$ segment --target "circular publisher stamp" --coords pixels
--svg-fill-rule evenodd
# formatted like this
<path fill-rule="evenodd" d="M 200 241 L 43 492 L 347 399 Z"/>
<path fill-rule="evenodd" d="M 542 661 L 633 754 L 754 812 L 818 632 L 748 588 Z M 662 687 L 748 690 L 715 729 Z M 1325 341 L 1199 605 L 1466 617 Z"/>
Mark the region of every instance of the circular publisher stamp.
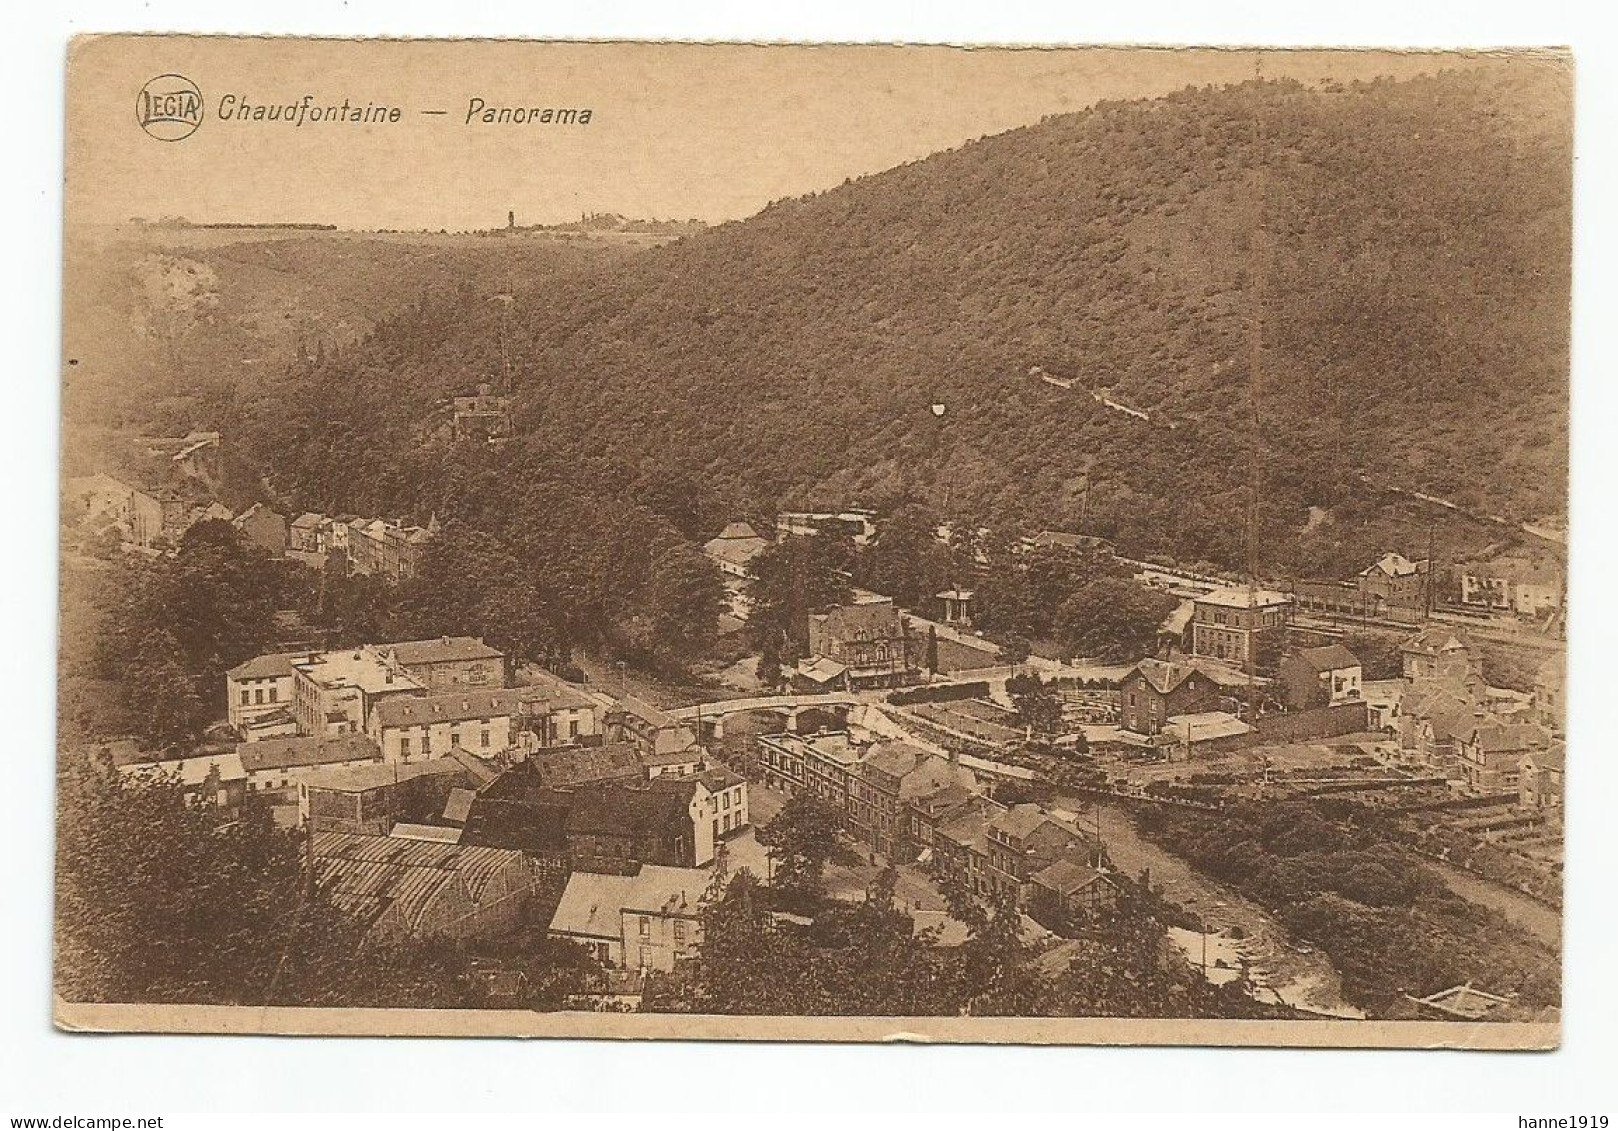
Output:
<path fill-rule="evenodd" d="M 136 114 L 138 123 L 147 134 L 161 141 L 178 141 L 190 136 L 201 124 L 204 112 L 204 100 L 199 88 L 193 81 L 182 75 L 166 73 L 152 78 L 140 90 L 137 97 Z"/>

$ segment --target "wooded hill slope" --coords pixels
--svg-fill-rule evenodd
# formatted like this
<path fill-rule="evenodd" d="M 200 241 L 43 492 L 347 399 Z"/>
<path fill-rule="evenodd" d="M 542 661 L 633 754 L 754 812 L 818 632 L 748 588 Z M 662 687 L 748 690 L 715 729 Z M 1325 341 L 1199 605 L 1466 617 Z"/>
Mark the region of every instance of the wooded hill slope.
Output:
<path fill-rule="evenodd" d="M 766 512 L 778 504 L 925 501 L 944 517 L 1006 527 L 1087 527 L 1136 552 L 1239 565 L 1254 434 L 1258 435 L 1266 570 L 1337 571 L 1393 543 L 1420 552 L 1432 515 L 1366 490 L 1358 474 L 1522 521 L 1565 513 L 1570 217 L 1569 75 L 1551 64 L 1476 67 L 1421 79 L 1323 88 L 1264 81 L 1093 108 L 998 135 L 586 272 L 515 284 L 508 333 L 527 451 L 613 492 L 656 481 L 695 496 L 679 526 L 701 532 L 734 512 Z M 411 443 L 412 429 L 446 388 L 497 364 L 502 331 L 499 305 L 466 291 L 383 326 L 360 346 L 289 377 L 300 391 L 265 417 L 261 436 L 278 484 L 315 504 L 398 509 L 444 456 Z M 1450 521 L 1442 538 L 1498 539 Z M 1257 430 L 1248 381 L 1258 362 Z M 1036 365 L 1070 388 L 1029 376 Z"/>

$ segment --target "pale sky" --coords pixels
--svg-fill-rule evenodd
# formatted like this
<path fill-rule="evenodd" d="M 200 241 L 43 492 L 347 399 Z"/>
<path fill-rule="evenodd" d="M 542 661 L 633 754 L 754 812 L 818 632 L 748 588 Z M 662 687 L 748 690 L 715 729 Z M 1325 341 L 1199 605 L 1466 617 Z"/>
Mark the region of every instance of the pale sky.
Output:
<path fill-rule="evenodd" d="M 1103 99 L 1146 97 L 1193 85 L 1288 75 L 1308 82 L 1425 73 L 1464 63 L 1464 57 L 1390 53 L 1137 49 L 962 49 L 943 47 L 840 47 L 106 37 L 78 42 L 69 58 L 66 216 L 70 225 L 178 215 L 199 222 L 317 222 L 357 228 L 478 228 L 502 225 L 510 208 L 522 224 L 567 221 L 587 211 L 715 222 L 749 216 L 773 199 L 808 193 Z M 164 72 L 185 75 L 201 90 L 207 110 L 199 129 L 184 140 L 165 142 L 146 136 L 135 117 L 136 95 L 148 80 Z M 240 123 L 217 117 L 224 96 L 272 105 L 298 101 L 307 93 L 317 105 L 383 103 L 404 110 L 396 125 Z M 466 110 L 473 97 L 492 105 L 592 109 L 589 126 L 466 125 Z"/>

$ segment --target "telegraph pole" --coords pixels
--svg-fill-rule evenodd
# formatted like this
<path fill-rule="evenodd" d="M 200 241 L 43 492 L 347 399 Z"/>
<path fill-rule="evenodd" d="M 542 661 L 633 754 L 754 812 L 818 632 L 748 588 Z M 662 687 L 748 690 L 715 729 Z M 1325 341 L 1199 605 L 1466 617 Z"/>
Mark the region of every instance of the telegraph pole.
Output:
<path fill-rule="evenodd" d="M 1266 254 L 1263 240 L 1267 189 L 1267 158 L 1264 152 L 1261 122 L 1263 90 L 1255 86 L 1255 107 L 1252 125 L 1252 143 L 1257 176 L 1256 215 L 1250 247 L 1250 260 L 1252 267 L 1250 310 L 1248 323 L 1250 436 L 1246 548 L 1250 626 L 1246 642 L 1246 696 L 1249 726 L 1257 719 L 1255 674 L 1257 642 L 1261 627 L 1258 622 L 1257 597 L 1259 565 L 1258 534 L 1259 516 L 1261 423 L 1260 406 L 1260 374 L 1262 363 L 1264 306 L 1266 299 Z M 1255 78 L 1261 78 L 1262 55 L 1255 55 Z"/>

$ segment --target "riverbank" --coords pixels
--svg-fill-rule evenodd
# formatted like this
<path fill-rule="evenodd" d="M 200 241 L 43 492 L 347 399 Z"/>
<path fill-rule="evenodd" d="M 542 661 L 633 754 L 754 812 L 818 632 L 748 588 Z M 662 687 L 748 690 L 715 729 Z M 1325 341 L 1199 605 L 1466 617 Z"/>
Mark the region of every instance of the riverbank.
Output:
<path fill-rule="evenodd" d="M 1284 926 L 1262 907 L 1198 871 L 1193 865 L 1140 835 L 1131 813 L 1122 807 L 1073 795 L 1060 795 L 1053 801 L 1086 827 L 1096 827 L 1114 865 L 1134 879 L 1149 871 L 1152 885 L 1168 900 L 1199 918 L 1209 931 L 1244 935 L 1249 975 L 1259 991 L 1255 996 L 1327 1016 L 1362 1019 L 1364 1013 L 1343 997 L 1340 974 L 1322 952 L 1295 944 Z"/>

